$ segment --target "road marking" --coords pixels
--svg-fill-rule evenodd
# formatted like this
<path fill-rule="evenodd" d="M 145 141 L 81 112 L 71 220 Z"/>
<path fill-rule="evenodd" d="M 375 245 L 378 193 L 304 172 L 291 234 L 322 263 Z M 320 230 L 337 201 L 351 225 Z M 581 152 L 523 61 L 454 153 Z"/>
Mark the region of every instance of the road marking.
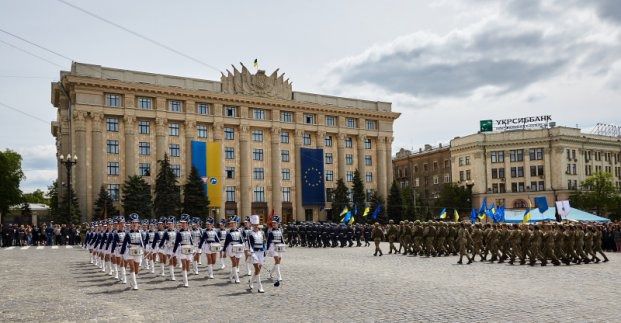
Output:
<path fill-rule="evenodd" d="M 44 249 L 44 246 L 38 246 L 37 245 L 36 250 L 40 250 Z"/>
<path fill-rule="evenodd" d="M 69 249 L 73 248 L 73 246 L 69 245 L 67 245 L 66 248 Z"/>
<path fill-rule="evenodd" d="M 52 246 L 51 249 L 57 249 L 60 247 L 56 246 Z"/>
<path fill-rule="evenodd" d="M 30 246 L 24 246 L 20 248 L 22 249 L 20 250 L 26 250 L 30 248 Z"/>
<path fill-rule="evenodd" d="M 16 247 L 13 246 L 5 248 L 5 250 L 11 250 L 15 248 Z"/>

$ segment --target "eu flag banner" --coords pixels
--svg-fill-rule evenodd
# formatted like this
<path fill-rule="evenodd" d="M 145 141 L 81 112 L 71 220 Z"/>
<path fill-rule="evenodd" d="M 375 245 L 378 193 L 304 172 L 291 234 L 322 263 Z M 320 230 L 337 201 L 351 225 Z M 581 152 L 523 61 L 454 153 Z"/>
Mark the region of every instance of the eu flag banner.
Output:
<path fill-rule="evenodd" d="M 325 202 L 324 165 L 324 156 L 323 149 L 304 148 L 300 148 L 302 188 L 302 205 L 316 205 L 323 206 Z"/>

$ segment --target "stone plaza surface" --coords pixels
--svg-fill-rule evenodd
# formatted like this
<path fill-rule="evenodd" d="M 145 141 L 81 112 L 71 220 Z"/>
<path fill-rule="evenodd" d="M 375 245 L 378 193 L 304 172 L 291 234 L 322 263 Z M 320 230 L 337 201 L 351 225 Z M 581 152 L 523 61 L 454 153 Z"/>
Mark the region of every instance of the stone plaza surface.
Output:
<path fill-rule="evenodd" d="M 247 291 L 247 277 L 242 277 L 242 284 L 237 285 L 228 283 L 228 269 L 215 271 L 215 280 L 206 280 L 204 264 L 200 276 L 190 275 L 190 288 L 182 288 L 180 272 L 176 282 L 142 271 L 138 279 L 140 290 L 135 291 L 99 271 L 90 263 L 85 249 L 58 247 L 39 247 L 0 249 L 0 321 L 5 322 L 33 320 L 40 321 L 237 321 L 241 320 L 264 321 L 385 321 L 595 321 L 620 322 L 621 318 L 618 301 L 621 295 L 621 254 L 608 253 L 611 262 L 585 265 L 535 267 L 480 263 L 469 265 L 456 265 L 457 257 L 425 258 L 386 254 L 382 257 L 373 257 L 371 247 L 324 249 L 292 248 L 287 251 L 282 270 L 284 281 L 277 289 L 264 277 L 265 295 Z"/>

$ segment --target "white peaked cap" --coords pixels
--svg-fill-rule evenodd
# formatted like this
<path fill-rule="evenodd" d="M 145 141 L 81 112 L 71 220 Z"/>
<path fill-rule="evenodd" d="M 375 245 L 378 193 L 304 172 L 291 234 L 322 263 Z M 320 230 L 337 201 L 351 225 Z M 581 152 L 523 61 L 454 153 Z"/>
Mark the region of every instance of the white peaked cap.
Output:
<path fill-rule="evenodd" d="M 250 219 L 251 224 L 255 224 L 253 225 L 259 224 L 260 220 L 259 216 L 257 215 L 252 215 L 251 214 Z"/>

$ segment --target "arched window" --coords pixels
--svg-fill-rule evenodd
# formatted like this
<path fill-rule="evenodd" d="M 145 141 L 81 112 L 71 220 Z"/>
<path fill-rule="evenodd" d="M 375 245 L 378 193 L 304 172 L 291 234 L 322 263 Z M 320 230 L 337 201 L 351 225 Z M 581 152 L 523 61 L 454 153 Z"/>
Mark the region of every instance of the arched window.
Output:
<path fill-rule="evenodd" d="M 527 202 L 522 199 L 518 199 L 516 200 L 515 200 L 513 204 L 514 204 L 513 207 L 518 209 L 522 208 L 526 208 L 527 206 Z"/>

